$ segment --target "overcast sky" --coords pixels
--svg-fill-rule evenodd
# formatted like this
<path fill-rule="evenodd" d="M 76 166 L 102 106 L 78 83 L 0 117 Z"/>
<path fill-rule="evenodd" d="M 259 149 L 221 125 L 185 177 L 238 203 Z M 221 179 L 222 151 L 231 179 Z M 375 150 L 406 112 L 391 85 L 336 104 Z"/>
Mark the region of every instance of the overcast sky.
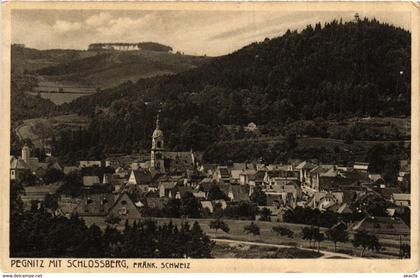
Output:
<path fill-rule="evenodd" d="M 168 45 L 186 54 L 201 55 L 205 54 L 212 56 L 227 54 L 252 42 L 260 41 L 267 37 L 272 38 L 282 35 L 287 29 L 300 30 L 309 24 L 321 23 L 341 18 L 345 21 L 351 20 L 357 11 L 340 12 L 280 11 L 258 11 L 254 12 L 246 11 L 143 11 L 111 10 L 107 11 L 89 10 L 12 10 L 12 43 L 24 43 L 28 47 L 43 49 L 60 48 L 69 49 L 86 49 L 90 43 L 101 42 L 136 42 L 153 41 Z M 361 17 L 366 16 L 410 30 L 410 14 L 399 12 L 375 12 L 366 13 L 358 11 Z"/>

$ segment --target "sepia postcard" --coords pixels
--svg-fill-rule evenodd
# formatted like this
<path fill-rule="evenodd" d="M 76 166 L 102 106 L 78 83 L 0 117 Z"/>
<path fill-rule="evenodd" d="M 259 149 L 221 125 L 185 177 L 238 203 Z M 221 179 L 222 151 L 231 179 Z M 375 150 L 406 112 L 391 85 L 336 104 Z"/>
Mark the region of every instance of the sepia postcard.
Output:
<path fill-rule="evenodd" d="M 0 177 L 0 267 L 4 273 L 95 272 L 389 272 L 415 273 L 419 267 L 419 61 L 420 9 L 417 2 L 15 2 L 2 2 L 2 63 Z"/>

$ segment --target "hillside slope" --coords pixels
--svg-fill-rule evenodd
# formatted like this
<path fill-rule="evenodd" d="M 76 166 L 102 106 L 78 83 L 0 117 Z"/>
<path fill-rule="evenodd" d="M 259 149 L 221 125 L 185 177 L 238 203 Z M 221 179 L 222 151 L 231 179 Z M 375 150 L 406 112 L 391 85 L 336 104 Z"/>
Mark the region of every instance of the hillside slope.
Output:
<path fill-rule="evenodd" d="M 249 45 L 231 54 L 215 58 L 199 67 L 176 75 L 144 79 L 134 83 L 127 83 L 99 94 L 83 97 L 61 107 L 65 111 L 75 112 L 94 117 L 89 131 L 90 135 L 102 134 L 95 142 L 98 148 L 126 151 L 148 145 L 156 111 L 161 108 L 162 126 L 170 148 L 204 150 L 210 145 L 227 137 L 223 125 L 244 125 L 253 121 L 259 126 L 283 132 L 284 124 L 304 119 L 340 119 L 356 117 L 406 117 L 410 115 L 410 40 L 410 33 L 402 29 L 373 20 L 364 19 L 345 23 L 333 21 L 324 25 L 309 26 L 301 32 L 288 31 L 282 36 Z M 107 108 L 103 113 L 95 114 L 98 106 Z"/>
<path fill-rule="evenodd" d="M 88 87 L 103 88 L 114 87 L 129 80 L 134 82 L 141 78 L 146 78 L 160 75 L 173 74 L 188 70 L 196 67 L 204 63 L 210 58 L 169 53 L 167 52 L 143 50 L 135 51 L 109 51 L 55 50 L 40 50 L 13 46 L 11 51 L 12 59 L 12 71 L 17 74 L 37 74 L 46 82 L 54 82 L 58 84 L 67 84 L 65 83 L 77 84 L 81 87 Z"/>
<path fill-rule="evenodd" d="M 101 51 L 87 57 L 73 60 L 37 70 L 37 73 L 51 81 L 61 82 L 66 81 L 77 82 L 84 85 L 102 88 L 114 87 L 129 80 L 134 82 L 141 78 L 145 78 L 150 77 L 167 74 L 174 74 L 194 68 L 202 64 L 207 59 L 203 57 L 192 56 L 154 51 L 147 51 L 141 50 L 139 51 Z M 88 54 L 93 51 L 87 51 Z"/>

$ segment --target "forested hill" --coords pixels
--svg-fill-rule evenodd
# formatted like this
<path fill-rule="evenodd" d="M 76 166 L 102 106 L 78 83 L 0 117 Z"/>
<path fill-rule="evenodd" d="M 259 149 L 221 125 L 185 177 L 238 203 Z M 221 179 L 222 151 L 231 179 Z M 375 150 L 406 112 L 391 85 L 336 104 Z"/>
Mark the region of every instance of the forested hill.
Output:
<path fill-rule="evenodd" d="M 376 20 L 363 19 L 350 22 L 333 21 L 322 25 L 309 26 L 300 32 L 288 31 L 280 37 L 249 45 L 231 54 L 219 57 L 197 68 L 176 75 L 140 80 L 135 84 L 127 83 L 98 95 L 80 98 L 61 108 L 93 116 L 97 106 L 111 107 L 106 115 L 96 115 L 92 128 L 108 139 L 112 137 L 107 131 L 115 135 L 115 130 L 121 131 L 121 136 L 132 136 L 128 138 L 118 138 L 117 142 L 131 146 L 149 134 L 153 118 L 158 108 L 157 103 L 163 103 L 162 111 L 163 127 L 173 135 L 170 144 L 185 146 L 189 144 L 181 135 L 177 134 L 193 121 L 198 131 L 210 130 L 222 124 L 246 124 L 252 121 L 260 125 L 278 126 L 298 119 L 329 118 L 347 118 L 355 116 L 407 116 L 410 112 L 410 33 L 400 28 L 381 23 Z M 216 139 L 212 136 L 202 144 Z M 122 121 L 131 121 L 125 126 Z M 153 102 L 147 106 L 143 102 Z"/>

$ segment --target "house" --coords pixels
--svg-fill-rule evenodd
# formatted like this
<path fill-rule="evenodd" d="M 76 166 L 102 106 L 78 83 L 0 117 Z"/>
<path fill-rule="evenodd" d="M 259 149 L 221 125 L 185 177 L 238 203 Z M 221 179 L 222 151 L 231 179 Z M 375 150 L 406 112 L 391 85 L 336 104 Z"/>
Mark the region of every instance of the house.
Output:
<path fill-rule="evenodd" d="M 176 197 L 172 195 L 173 193 L 173 191 L 177 185 L 177 182 L 171 181 L 161 181 L 158 186 L 159 196 L 160 198 L 164 197 L 173 198 Z"/>
<path fill-rule="evenodd" d="M 130 184 L 145 185 L 149 185 L 152 181 L 152 175 L 150 171 L 145 169 L 139 169 L 137 170 L 132 170 L 128 179 L 128 183 Z"/>
<path fill-rule="evenodd" d="M 122 178 L 117 174 L 105 173 L 102 180 L 102 184 L 108 184 L 114 187 L 115 190 L 118 191 L 127 183 L 127 179 L 126 178 Z"/>
<path fill-rule="evenodd" d="M 230 185 L 228 194 L 226 195 L 233 201 L 249 201 L 249 187 L 240 185 Z"/>
<path fill-rule="evenodd" d="M 91 186 L 100 184 L 100 181 L 98 176 L 83 176 L 83 185 L 86 186 L 90 187 Z"/>
<path fill-rule="evenodd" d="M 98 167 L 102 167 L 102 162 L 100 161 L 79 161 L 79 168 L 92 167 L 96 166 Z"/>
<path fill-rule="evenodd" d="M 120 162 L 116 159 L 112 158 L 109 158 L 105 159 L 105 167 L 111 167 L 115 169 L 116 168 L 120 166 Z"/>
<path fill-rule="evenodd" d="M 32 200 L 33 201 L 44 201 L 45 197 L 47 194 L 51 195 L 55 194 L 59 187 L 58 185 L 43 185 L 39 186 L 30 186 L 24 187 L 24 190 L 25 194 L 21 194 L 21 198 L 26 208 L 30 208 Z"/>
<path fill-rule="evenodd" d="M 209 177 L 212 177 L 218 166 L 217 164 L 201 164 L 203 165 L 199 166 L 198 170 L 204 174 Z"/>
<path fill-rule="evenodd" d="M 244 170 L 242 171 L 249 170 L 256 170 L 256 165 L 254 163 L 246 162 L 242 163 L 238 163 L 234 162 L 230 168 L 236 170 Z"/>
<path fill-rule="evenodd" d="M 257 126 L 254 122 L 250 122 L 248 125 L 243 127 L 244 131 L 246 132 L 253 133 L 257 133 L 259 131 Z"/>
<path fill-rule="evenodd" d="M 411 194 L 403 193 L 392 193 L 391 198 L 391 202 L 398 206 L 403 206 L 410 207 L 411 205 Z"/>
<path fill-rule="evenodd" d="M 102 217 L 106 218 L 111 216 L 118 217 L 122 220 L 135 220 L 140 219 L 141 215 L 138 209 L 126 193 L 123 193 L 118 195 L 114 194 L 90 194 L 82 198 L 81 200 L 74 210 L 74 212 L 84 218 L 93 217 Z"/>
<path fill-rule="evenodd" d="M 295 196 L 294 196 L 292 192 L 270 192 L 266 194 L 267 196 L 267 206 L 275 206 L 279 208 L 295 208 L 297 205 L 297 200 Z"/>
<path fill-rule="evenodd" d="M 78 171 L 78 167 L 76 166 L 64 166 L 63 169 L 63 171 L 65 175 L 69 175 L 70 173 Z"/>
<path fill-rule="evenodd" d="M 341 214 L 350 214 L 354 211 L 349 207 L 351 206 L 347 203 L 343 203 L 342 205 L 337 208 L 336 213 Z"/>
<path fill-rule="evenodd" d="M 242 185 L 249 185 L 250 180 L 257 172 L 256 170 L 252 169 L 242 171 L 239 175 L 239 184 Z"/>
<path fill-rule="evenodd" d="M 28 166 L 29 166 L 32 173 L 33 174 L 39 177 L 44 176 L 48 168 L 53 168 L 46 162 L 39 162 L 39 159 L 36 157 L 30 157 L 29 160 Z"/>
<path fill-rule="evenodd" d="M 58 207 L 57 211 L 59 216 L 60 215 L 69 218 L 70 218 L 73 213 L 75 208 L 77 207 L 81 200 L 81 198 L 78 198 L 61 196 L 57 201 Z"/>
<path fill-rule="evenodd" d="M 264 181 L 265 185 L 273 185 L 282 183 L 285 181 L 294 181 L 298 182 L 298 178 L 296 175 L 296 173 L 291 171 L 276 170 L 274 171 L 269 171 L 265 172 Z"/>
<path fill-rule="evenodd" d="M 146 207 L 150 209 L 164 209 L 166 206 L 169 200 L 169 198 L 161 198 L 147 197 L 145 201 Z"/>
<path fill-rule="evenodd" d="M 308 203 L 307 206 L 314 209 L 319 209 L 320 211 L 331 210 L 335 211 L 339 209 L 343 203 L 344 196 L 344 192 L 316 192 Z"/>
<path fill-rule="evenodd" d="M 184 195 L 187 192 L 191 192 L 194 196 L 194 192 L 197 193 L 197 196 L 201 196 L 204 198 L 202 198 L 204 201 L 206 193 L 205 195 L 204 191 L 203 193 L 199 193 L 192 188 L 190 187 L 181 186 L 177 186 L 172 190 L 171 190 L 168 197 L 170 198 L 181 199 Z"/>
<path fill-rule="evenodd" d="M 401 160 L 400 163 L 400 168 L 398 177 L 398 181 L 402 182 L 405 180 L 410 181 L 410 171 L 411 173 L 410 165 L 410 161 L 408 160 Z"/>
<path fill-rule="evenodd" d="M 128 177 L 128 171 L 123 168 L 120 166 L 121 167 L 117 167 L 115 170 L 115 174 L 121 177 L 122 178 L 126 177 L 127 175 Z"/>
<path fill-rule="evenodd" d="M 26 175 L 31 173 L 29 165 L 22 159 L 21 158 L 17 158 L 13 156 L 11 156 L 10 159 L 10 180 L 19 180 L 23 178 Z"/>
<path fill-rule="evenodd" d="M 206 192 L 197 190 L 195 190 L 192 192 L 195 198 L 196 197 L 198 199 L 203 199 L 203 200 L 207 198 L 207 196 Z"/>
<path fill-rule="evenodd" d="M 215 171 L 213 175 L 213 179 L 218 182 L 227 182 L 227 184 L 230 180 L 231 176 L 227 166 L 218 166 Z"/>
<path fill-rule="evenodd" d="M 382 175 L 381 174 L 371 173 L 372 174 L 368 174 L 369 179 L 373 182 L 375 182 L 381 179 L 382 179 Z"/>
<path fill-rule="evenodd" d="M 276 222 L 283 222 L 283 217 L 284 213 L 287 209 L 283 208 L 285 207 L 280 207 L 276 205 L 269 205 L 265 206 L 258 206 L 258 209 L 261 210 L 265 208 L 269 210 L 271 213 L 270 217 L 271 221 Z M 259 220 L 258 218 L 257 220 Z"/>
<path fill-rule="evenodd" d="M 200 202 L 203 209 L 203 210 L 208 209 L 209 212 L 212 213 L 213 213 L 214 209 L 213 205 L 211 201 L 202 201 Z"/>
<path fill-rule="evenodd" d="M 371 182 L 366 172 L 359 171 L 355 171 L 343 172 L 339 171 L 335 176 L 320 175 L 319 180 L 319 191 L 339 191 L 352 189 L 361 191 L 365 189 Z"/>
<path fill-rule="evenodd" d="M 357 171 L 366 172 L 367 172 L 369 167 L 369 163 L 365 162 L 355 162 L 353 166 L 353 170 Z"/>
<path fill-rule="evenodd" d="M 267 185 L 263 190 L 267 195 L 276 195 L 282 193 L 290 193 L 292 194 L 294 199 L 296 200 L 300 199 L 302 195 L 302 191 L 300 187 L 297 183 L 296 181 L 290 180 L 277 180 L 271 184 Z"/>
<path fill-rule="evenodd" d="M 221 199 L 222 200 L 213 200 L 212 202 L 214 207 L 216 207 L 217 205 L 221 205 L 219 206 L 223 209 L 226 209 L 227 205 L 227 202 L 225 200 Z"/>
<path fill-rule="evenodd" d="M 48 168 L 51 169 L 55 169 L 61 171 L 63 171 L 64 167 L 64 166 L 60 165 L 62 164 L 56 160 L 55 159 L 49 158 L 48 164 Z"/>
<path fill-rule="evenodd" d="M 310 178 L 310 188 L 316 191 L 319 191 L 319 181 L 320 177 L 324 175 L 324 174 L 329 175 L 331 174 L 331 170 L 333 170 L 335 169 L 334 165 L 319 165 L 315 167 L 309 172 Z"/>
<path fill-rule="evenodd" d="M 249 185 L 253 188 L 257 186 L 262 186 L 264 182 L 265 174 L 266 176 L 265 171 L 258 170 L 254 175 L 249 177 Z"/>
<path fill-rule="evenodd" d="M 410 227 L 402 221 L 402 219 L 398 217 L 370 217 L 368 216 L 354 224 L 351 229 L 354 231 L 364 231 L 375 234 L 383 234 L 404 235 L 410 235 Z"/>
<path fill-rule="evenodd" d="M 205 191 L 205 192 L 209 192 L 208 191 L 213 184 L 215 184 L 212 178 L 204 178 L 198 183 L 197 188 L 198 188 Z M 207 190 L 204 190 L 205 189 Z"/>
<path fill-rule="evenodd" d="M 310 184 L 311 181 L 310 176 L 310 171 L 318 165 L 308 161 L 303 161 L 294 168 L 298 171 L 299 171 L 299 178 L 302 183 L 305 183 Z"/>

